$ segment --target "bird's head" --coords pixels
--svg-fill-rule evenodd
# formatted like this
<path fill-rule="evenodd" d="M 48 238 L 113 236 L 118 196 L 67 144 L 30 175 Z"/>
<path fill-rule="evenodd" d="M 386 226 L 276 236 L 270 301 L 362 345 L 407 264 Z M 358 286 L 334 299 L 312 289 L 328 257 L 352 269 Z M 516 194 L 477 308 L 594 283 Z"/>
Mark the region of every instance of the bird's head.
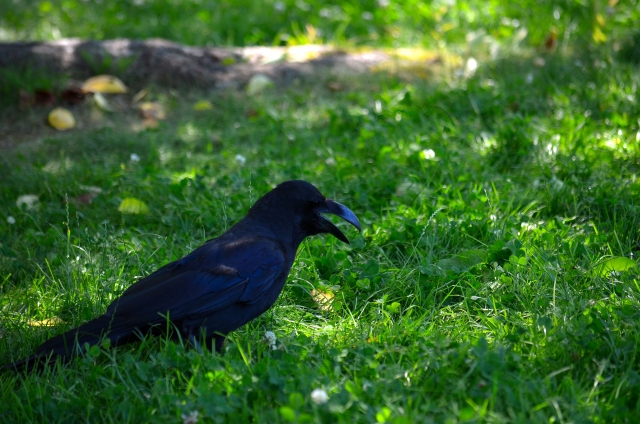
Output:
<path fill-rule="evenodd" d="M 343 219 L 361 231 L 360 223 L 354 213 L 345 206 L 322 195 L 316 187 L 306 181 L 298 180 L 293 180 L 282 183 L 259 199 L 250 210 L 250 214 L 258 214 L 264 216 L 268 210 L 268 216 L 278 223 L 286 221 L 295 225 L 301 240 L 308 236 L 325 233 L 331 234 L 345 243 L 349 244 L 347 237 L 327 218 L 322 214 L 333 214 Z"/>

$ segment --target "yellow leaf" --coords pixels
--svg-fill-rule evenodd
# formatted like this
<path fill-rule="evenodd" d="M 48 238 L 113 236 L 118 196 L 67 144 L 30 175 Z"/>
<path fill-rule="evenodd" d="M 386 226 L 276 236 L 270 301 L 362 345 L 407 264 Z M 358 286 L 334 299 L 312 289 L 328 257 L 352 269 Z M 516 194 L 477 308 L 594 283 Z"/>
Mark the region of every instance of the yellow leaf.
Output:
<path fill-rule="evenodd" d="M 327 312 L 332 310 L 332 301 L 335 295 L 330 291 L 325 292 L 314 289 L 310 292 L 313 299 L 318 305 L 321 310 Z"/>
<path fill-rule="evenodd" d="M 72 128 L 76 126 L 76 121 L 74 117 L 70 111 L 66 109 L 62 108 L 56 108 L 52 110 L 48 116 L 48 122 L 51 126 L 60 131 L 67 130 Z"/>
<path fill-rule="evenodd" d="M 602 43 L 606 41 L 607 37 L 597 25 L 594 29 L 592 36 L 595 42 L 598 43 Z"/>
<path fill-rule="evenodd" d="M 56 325 L 63 324 L 64 322 L 61 318 L 57 317 L 54 316 L 54 317 L 41 320 L 29 320 L 28 323 L 29 326 L 36 327 L 54 326 Z"/>
<path fill-rule="evenodd" d="M 193 109 L 196 111 L 211 110 L 214 108 L 213 107 L 212 103 L 206 100 L 200 100 L 194 104 Z"/>
<path fill-rule="evenodd" d="M 141 90 L 132 98 L 132 102 L 135 103 L 139 102 L 141 100 L 149 94 L 149 90 L 146 88 L 145 88 Z"/>
<path fill-rule="evenodd" d="M 126 93 L 128 89 L 121 80 L 114 76 L 108 75 L 100 75 L 88 79 L 84 83 L 82 87 L 83 90 L 96 93 L 117 94 Z"/>
<path fill-rule="evenodd" d="M 131 197 L 123 199 L 121 203 L 118 208 L 118 211 L 125 214 L 146 214 L 150 211 L 147 205 L 139 199 Z"/>
<path fill-rule="evenodd" d="M 160 103 L 156 102 L 142 102 L 139 106 L 143 118 L 147 119 L 160 120 L 165 119 L 166 115 L 165 111 L 163 107 Z"/>

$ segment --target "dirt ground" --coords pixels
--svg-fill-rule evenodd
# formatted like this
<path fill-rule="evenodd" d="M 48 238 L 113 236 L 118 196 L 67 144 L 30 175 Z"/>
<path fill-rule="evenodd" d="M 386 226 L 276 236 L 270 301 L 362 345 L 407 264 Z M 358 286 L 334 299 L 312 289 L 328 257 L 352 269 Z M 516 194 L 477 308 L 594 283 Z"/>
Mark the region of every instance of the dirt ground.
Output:
<path fill-rule="evenodd" d="M 423 76 L 444 63 L 443 57 L 436 53 L 420 51 L 353 49 L 349 51 L 323 45 L 312 45 L 288 47 L 247 47 L 243 48 L 191 47 L 159 39 L 141 41 L 121 39 L 104 41 L 91 41 L 76 39 L 65 39 L 48 42 L 28 42 L 0 43 L 0 68 L 38 70 L 53 78 L 66 77 L 71 84 L 99 74 L 115 75 L 122 79 L 133 93 L 150 86 L 162 87 L 166 89 L 242 90 L 254 75 L 263 74 L 270 78 L 276 86 L 285 87 L 295 82 L 314 81 L 331 77 L 349 76 L 380 72 L 400 72 L 404 70 L 414 75 Z M 16 108 L 0 110 L 0 150 L 60 133 L 46 125 L 46 112 L 42 108 Z M 74 131 L 88 130 L 103 125 L 88 119 Z"/>

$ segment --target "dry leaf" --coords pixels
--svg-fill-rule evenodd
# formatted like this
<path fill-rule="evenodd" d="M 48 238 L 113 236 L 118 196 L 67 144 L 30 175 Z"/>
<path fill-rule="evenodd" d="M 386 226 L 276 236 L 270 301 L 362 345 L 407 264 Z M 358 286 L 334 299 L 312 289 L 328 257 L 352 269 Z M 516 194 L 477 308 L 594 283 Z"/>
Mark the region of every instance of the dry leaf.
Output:
<path fill-rule="evenodd" d="M 132 98 L 132 102 L 135 103 L 139 102 L 141 100 L 149 94 L 149 90 L 145 88 L 141 90 Z"/>
<path fill-rule="evenodd" d="M 24 108 L 34 106 L 52 106 L 55 102 L 55 97 L 51 91 L 47 90 L 38 89 L 31 93 L 25 90 L 21 89 L 19 91 L 19 107 Z"/>
<path fill-rule="evenodd" d="M 165 119 L 166 115 L 163 107 L 160 103 L 156 102 L 144 102 L 139 105 L 140 112 L 143 118 L 147 119 L 160 120 Z"/>
<path fill-rule="evenodd" d="M 74 117 L 70 111 L 66 109 L 62 108 L 56 108 L 51 111 L 48 117 L 48 122 L 51 126 L 60 131 L 67 130 L 72 128 L 76 126 L 76 121 Z"/>
<path fill-rule="evenodd" d="M 310 292 L 313 299 L 318 305 L 321 310 L 326 312 L 332 310 L 332 301 L 335 295 L 330 291 L 325 292 L 314 289 Z"/>
<path fill-rule="evenodd" d="M 63 324 L 64 322 L 61 318 L 57 317 L 53 316 L 55 317 L 48 318 L 41 320 L 30 320 L 28 321 L 28 325 L 34 327 L 38 327 L 53 326 Z"/>
<path fill-rule="evenodd" d="M 100 109 L 104 111 L 111 112 L 115 111 L 109 102 L 101 93 L 97 92 L 93 94 L 93 99 L 96 106 Z"/>
<path fill-rule="evenodd" d="M 342 91 L 344 90 L 344 86 L 341 83 L 333 81 L 334 82 L 328 82 L 326 85 L 326 86 L 330 91 L 339 92 L 337 91 Z"/>
<path fill-rule="evenodd" d="M 144 129 L 157 129 L 159 125 L 159 121 L 155 119 L 151 118 L 147 118 L 143 121 L 142 125 Z"/>
<path fill-rule="evenodd" d="M 118 208 L 118 211 L 125 214 L 146 214 L 150 211 L 147 205 L 139 199 L 131 197 L 123 199 L 121 203 Z"/>
<path fill-rule="evenodd" d="M 114 76 L 108 75 L 100 75 L 88 79 L 83 83 L 82 89 L 89 92 L 111 94 L 119 94 L 126 93 L 128 89 L 121 80 Z"/>
<path fill-rule="evenodd" d="M 34 91 L 35 104 L 41 106 L 49 106 L 55 104 L 55 97 L 50 90 L 39 89 Z"/>
<path fill-rule="evenodd" d="M 60 98 L 68 104 L 73 105 L 81 103 L 84 101 L 87 94 L 88 93 L 78 87 L 70 87 L 60 93 Z"/>
<path fill-rule="evenodd" d="M 557 32 L 554 28 L 547 37 L 545 41 L 545 46 L 546 50 L 551 51 L 555 50 L 555 49 L 557 45 Z"/>

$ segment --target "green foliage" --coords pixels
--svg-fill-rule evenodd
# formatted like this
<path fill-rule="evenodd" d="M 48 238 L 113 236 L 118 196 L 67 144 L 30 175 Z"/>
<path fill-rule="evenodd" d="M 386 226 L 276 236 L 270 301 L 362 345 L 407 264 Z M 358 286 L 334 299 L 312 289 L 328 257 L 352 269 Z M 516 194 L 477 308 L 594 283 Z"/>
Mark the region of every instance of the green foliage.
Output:
<path fill-rule="evenodd" d="M 62 37 L 80 37 L 94 39 L 159 37 L 194 45 L 213 45 L 300 44 L 326 42 L 345 44 L 391 46 L 419 45 L 432 47 L 446 43 L 478 43 L 488 36 L 500 40 L 518 37 L 523 30 L 528 33 L 531 45 L 541 46 L 553 33 L 564 43 L 578 39 L 592 44 L 622 37 L 635 27 L 640 18 L 640 5 L 637 0 L 610 2 L 599 0 L 577 1 L 547 1 L 525 0 L 514 2 L 490 1 L 480 2 L 468 0 L 454 1 L 437 0 L 425 1 L 411 0 L 401 1 L 371 0 L 356 2 L 328 2 L 324 0 L 244 0 L 236 1 L 164 0 L 87 2 L 76 0 L 58 2 L 46 0 L 15 1 L 0 14 L 0 25 L 4 30 L 0 36 L 10 39 L 54 39 Z"/>

